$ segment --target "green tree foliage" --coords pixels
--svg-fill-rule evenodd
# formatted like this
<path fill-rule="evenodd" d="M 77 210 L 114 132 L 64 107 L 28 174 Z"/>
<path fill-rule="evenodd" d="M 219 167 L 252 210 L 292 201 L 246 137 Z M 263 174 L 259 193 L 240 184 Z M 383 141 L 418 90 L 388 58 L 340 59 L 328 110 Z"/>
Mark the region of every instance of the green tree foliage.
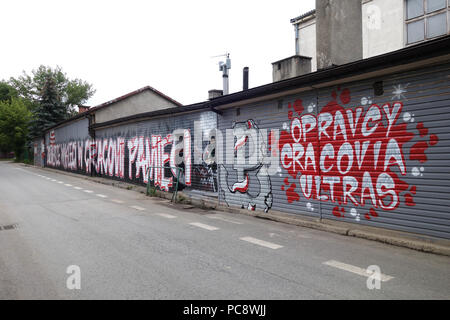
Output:
<path fill-rule="evenodd" d="M 57 99 L 64 107 L 66 111 L 64 118 L 68 118 L 76 114 L 76 106 L 85 104 L 87 101 L 95 92 L 92 85 L 87 82 L 80 79 L 70 79 L 61 67 L 52 68 L 48 66 L 41 65 L 36 69 L 32 71 L 30 75 L 24 72 L 22 75 L 17 78 L 10 78 L 9 82 L 17 91 L 19 96 L 30 102 L 29 104 L 30 110 L 34 111 L 38 106 L 43 97 L 43 93 L 49 79 L 52 79 L 53 85 L 57 93 Z"/>
<path fill-rule="evenodd" d="M 33 114 L 30 126 L 30 141 L 33 137 L 41 135 L 44 129 L 59 122 L 69 118 L 77 113 L 76 106 L 84 104 L 95 92 L 91 84 L 79 79 L 70 79 L 65 72 L 62 71 L 61 67 L 52 68 L 48 66 L 41 65 L 36 69 L 31 72 L 31 75 L 24 72 L 17 78 L 10 78 L 9 83 L 23 100 L 28 108 Z"/>
<path fill-rule="evenodd" d="M 28 109 L 23 100 L 12 97 L 11 100 L 0 101 L 0 150 L 7 152 L 14 151 L 17 160 L 21 158 L 27 138 L 29 121 L 31 117 L 31 113 Z"/>
<path fill-rule="evenodd" d="M 11 102 L 12 98 L 16 98 L 18 97 L 18 93 L 17 90 L 6 82 L 4 81 L 0 81 L 0 101 L 6 101 Z"/>
<path fill-rule="evenodd" d="M 43 130 L 67 118 L 67 111 L 65 106 L 61 100 L 60 91 L 57 83 L 54 78 L 49 75 L 43 82 L 40 94 L 40 98 L 37 102 L 37 104 L 33 110 L 33 118 L 30 125 L 30 138 L 38 136 L 42 134 Z"/>

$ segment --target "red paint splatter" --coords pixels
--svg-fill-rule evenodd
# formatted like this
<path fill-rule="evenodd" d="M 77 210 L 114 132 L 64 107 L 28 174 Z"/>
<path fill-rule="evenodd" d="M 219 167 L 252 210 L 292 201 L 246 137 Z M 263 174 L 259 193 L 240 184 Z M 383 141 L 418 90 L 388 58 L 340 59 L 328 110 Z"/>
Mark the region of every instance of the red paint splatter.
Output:
<path fill-rule="evenodd" d="M 340 98 L 343 104 L 347 104 L 350 103 L 351 99 L 350 92 L 350 90 L 346 88 L 346 89 L 343 90 L 340 95 Z"/>
<path fill-rule="evenodd" d="M 413 196 L 409 194 L 405 194 L 405 204 L 408 206 L 415 206 L 416 204 L 413 199 Z"/>
<path fill-rule="evenodd" d="M 421 137 L 425 137 L 428 133 L 428 129 L 424 127 L 424 126 L 423 122 L 419 122 L 421 123 L 418 123 L 416 127 L 419 132 L 419 133 Z"/>
<path fill-rule="evenodd" d="M 335 207 L 334 207 L 332 211 L 333 215 L 339 218 L 343 218 L 345 215 L 345 210 L 344 208 L 340 208 L 337 206 Z"/>
<path fill-rule="evenodd" d="M 334 101 L 337 99 L 337 95 L 335 91 L 332 91 L 331 95 Z"/>
<path fill-rule="evenodd" d="M 367 215 L 366 213 L 365 217 L 368 221 L 369 220 L 371 219 L 368 213 Z"/>
<path fill-rule="evenodd" d="M 288 203 L 293 203 L 291 202 L 298 201 L 300 199 L 300 195 L 299 194 L 295 192 L 296 184 L 292 184 L 288 190 L 286 190 L 287 199 Z"/>
<path fill-rule="evenodd" d="M 288 185 L 289 184 L 289 180 L 287 176 L 284 180 L 284 184 Z"/>
<path fill-rule="evenodd" d="M 378 217 L 378 215 L 376 211 L 372 208 L 370 210 L 370 215 L 373 217 Z"/>
<path fill-rule="evenodd" d="M 416 193 L 416 186 L 412 186 L 410 190 L 408 191 L 411 192 L 414 196 Z"/>
<path fill-rule="evenodd" d="M 293 114 L 292 110 L 289 110 L 288 115 L 289 120 L 292 120 L 293 116 Z"/>
<path fill-rule="evenodd" d="M 281 187 L 282 192 L 283 191 L 285 190 L 285 186 L 283 184 Z"/>
<path fill-rule="evenodd" d="M 302 100 L 296 100 L 294 103 L 294 109 L 299 115 L 303 113 L 304 109 Z"/>
<path fill-rule="evenodd" d="M 433 146 L 437 144 L 439 140 L 439 139 L 435 134 L 431 134 L 433 135 L 430 135 L 430 140 L 429 142 L 431 146 Z"/>
<path fill-rule="evenodd" d="M 422 141 L 420 141 L 413 145 L 410 150 L 410 160 L 417 160 L 421 162 L 421 163 L 425 163 L 427 161 L 427 157 L 425 153 L 425 152 L 428 148 L 428 144 L 426 142 Z"/>

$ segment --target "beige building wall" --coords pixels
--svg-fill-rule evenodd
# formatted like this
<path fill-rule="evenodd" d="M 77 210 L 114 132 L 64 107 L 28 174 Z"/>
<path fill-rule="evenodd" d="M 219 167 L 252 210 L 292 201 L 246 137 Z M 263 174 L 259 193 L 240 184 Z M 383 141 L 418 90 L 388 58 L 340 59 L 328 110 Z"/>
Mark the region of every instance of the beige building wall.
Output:
<path fill-rule="evenodd" d="M 299 51 L 300 49 L 299 55 L 303 56 L 312 57 L 311 64 L 311 71 L 314 72 L 317 70 L 316 47 L 316 27 L 315 18 L 303 24 L 298 24 L 297 26 L 299 29 Z"/>
<path fill-rule="evenodd" d="M 404 17 L 404 0 L 362 0 L 362 13 L 363 53 L 363 59 L 397 50 L 403 48 L 405 43 L 404 36 L 404 30 L 405 26 Z"/>
<path fill-rule="evenodd" d="M 146 90 L 109 105 L 96 111 L 95 112 L 95 123 L 101 123 L 136 114 L 154 111 L 179 106 L 162 97 L 150 90 Z"/>

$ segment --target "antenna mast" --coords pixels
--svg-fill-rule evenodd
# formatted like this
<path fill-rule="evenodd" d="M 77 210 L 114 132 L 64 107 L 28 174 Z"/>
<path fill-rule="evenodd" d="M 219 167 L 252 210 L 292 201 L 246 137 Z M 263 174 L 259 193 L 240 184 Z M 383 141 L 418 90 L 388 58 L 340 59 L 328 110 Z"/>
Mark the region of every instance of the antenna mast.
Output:
<path fill-rule="evenodd" d="M 226 61 L 225 62 L 221 61 L 219 63 L 219 71 L 222 71 L 223 83 L 223 95 L 225 95 L 229 94 L 229 80 L 228 75 L 229 77 L 229 71 L 227 70 L 231 69 L 231 61 L 229 57 L 230 55 L 231 54 L 227 53 L 223 55 L 215 56 L 216 57 L 226 57 Z"/>

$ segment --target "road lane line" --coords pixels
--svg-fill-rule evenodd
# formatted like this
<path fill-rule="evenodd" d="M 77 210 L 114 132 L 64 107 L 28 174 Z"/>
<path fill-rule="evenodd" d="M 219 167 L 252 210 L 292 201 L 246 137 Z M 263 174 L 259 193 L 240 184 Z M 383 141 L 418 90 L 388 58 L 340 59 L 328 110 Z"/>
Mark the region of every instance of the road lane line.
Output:
<path fill-rule="evenodd" d="M 91 190 L 83 190 L 83 192 L 89 193 L 93 193 L 93 191 Z"/>
<path fill-rule="evenodd" d="M 325 265 L 327 265 L 338 269 L 357 274 L 361 276 L 363 276 L 368 277 L 372 274 L 365 271 L 367 270 L 356 266 L 333 260 L 330 260 L 322 263 Z M 394 278 L 394 277 L 382 274 L 380 274 L 380 279 L 382 282 L 386 282 Z"/>
<path fill-rule="evenodd" d="M 114 199 L 111 200 L 111 201 L 116 203 L 119 204 L 123 204 L 124 202 L 125 201 Z"/>
<path fill-rule="evenodd" d="M 52 179 L 51 180 L 52 182 L 56 182 L 58 180 Z"/>
<path fill-rule="evenodd" d="M 101 198 L 107 198 L 107 196 L 102 194 L 97 194 L 95 195 Z"/>
<path fill-rule="evenodd" d="M 278 249 L 283 247 L 283 246 L 273 243 L 258 239 L 251 237 L 243 237 L 239 239 L 245 241 L 246 241 L 251 243 L 269 248 L 274 249 Z"/>
<path fill-rule="evenodd" d="M 145 208 L 137 206 L 130 206 L 130 208 L 132 208 L 136 210 L 143 211 L 145 210 Z"/>
<path fill-rule="evenodd" d="M 221 217 L 220 216 L 208 215 L 207 216 L 208 218 L 213 219 L 221 220 L 227 222 L 235 224 L 242 225 L 243 223 L 230 219 Z"/>
<path fill-rule="evenodd" d="M 71 184 L 65 184 L 65 186 L 69 187 L 73 187 L 72 186 Z"/>
<path fill-rule="evenodd" d="M 178 217 L 169 214 L 161 213 L 156 214 L 162 217 L 168 218 L 169 219 L 173 219 Z"/>
<path fill-rule="evenodd" d="M 65 183 L 61 181 L 57 181 L 58 184 L 62 184 Z"/>
<path fill-rule="evenodd" d="M 82 190 L 82 188 L 80 187 L 75 186 L 74 189 L 78 190 Z"/>
<path fill-rule="evenodd" d="M 191 225 L 201 228 L 211 231 L 219 230 L 219 228 L 212 226 L 197 222 L 192 222 L 194 223 L 188 223 Z"/>

